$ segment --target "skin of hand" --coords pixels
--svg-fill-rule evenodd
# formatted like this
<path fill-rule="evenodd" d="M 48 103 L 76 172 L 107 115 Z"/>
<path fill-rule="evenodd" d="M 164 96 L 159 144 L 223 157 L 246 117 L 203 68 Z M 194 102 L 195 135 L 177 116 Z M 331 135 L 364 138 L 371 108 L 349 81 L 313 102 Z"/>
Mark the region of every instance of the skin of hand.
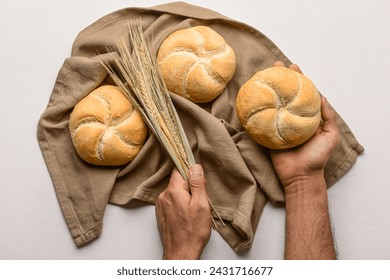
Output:
<path fill-rule="evenodd" d="M 288 187 L 293 182 L 301 177 L 317 175 L 318 174 L 323 175 L 324 168 L 331 154 L 338 144 L 340 139 L 335 112 L 331 110 L 329 105 L 325 97 L 321 97 L 321 108 L 322 124 L 318 129 L 314 136 L 301 146 L 286 150 L 271 150 L 271 158 L 276 172 L 280 180 L 284 187 Z M 289 68 L 298 72 L 303 73 L 296 64 L 292 64 Z M 283 63 L 279 61 L 273 65 L 276 66 L 284 67 Z"/>
<path fill-rule="evenodd" d="M 335 259 L 336 255 L 335 251 L 332 231 L 329 217 L 327 189 L 326 183 L 324 177 L 324 168 L 332 153 L 340 141 L 340 137 L 337 124 L 335 111 L 331 110 L 326 98 L 322 97 L 321 102 L 321 109 L 322 123 L 312 138 L 302 145 L 288 150 L 272 150 L 270 154 L 276 172 L 281 182 L 284 187 L 286 199 L 286 223 L 285 246 L 285 259 Z M 293 64 L 288 68 L 302 73 L 297 65 Z M 274 65 L 284 67 L 284 63 L 278 62 Z"/>
<path fill-rule="evenodd" d="M 202 166 L 196 163 L 190 169 L 187 183 L 175 167 L 173 171 L 167 189 L 160 194 L 156 203 L 156 214 L 158 227 L 162 241 L 164 252 L 163 259 L 190 260 L 199 259 L 210 238 L 211 232 L 211 211 L 206 191 L 206 182 L 203 171 Z"/>

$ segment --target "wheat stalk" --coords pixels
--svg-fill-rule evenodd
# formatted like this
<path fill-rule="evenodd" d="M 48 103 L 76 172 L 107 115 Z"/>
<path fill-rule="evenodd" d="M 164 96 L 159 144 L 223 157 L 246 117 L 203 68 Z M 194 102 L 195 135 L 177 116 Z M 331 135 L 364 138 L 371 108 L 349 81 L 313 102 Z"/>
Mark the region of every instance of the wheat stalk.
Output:
<path fill-rule="evenodd" d="M 123 37 L 117 41 L 118 54 L 113 54 L 113 66 L 106 62 L 102 62 L 105 68 L 114 81 L 121 89 L 132 104 L 138 110 L 148 126 L 171 157 L 177 168 L 185 180 L 188 180 L 189 167 L 196 163 L 183 127 L 170 97 L 164 81 L 161 76 L 155 57 L 151 53 L 149 49 L 149 45 L 143 34 L 141 23 L 141 19 L 129 21 L 128 26 L 128 38 L 133 47 L 132 53 Z M 214 207 L 209 197 L 208 200 L 212 210 L 222 224 L 225 225 L 222 219 Z M 212 217 L 212 225 L 214 229 L 218 230 L 218 226 Z"/>

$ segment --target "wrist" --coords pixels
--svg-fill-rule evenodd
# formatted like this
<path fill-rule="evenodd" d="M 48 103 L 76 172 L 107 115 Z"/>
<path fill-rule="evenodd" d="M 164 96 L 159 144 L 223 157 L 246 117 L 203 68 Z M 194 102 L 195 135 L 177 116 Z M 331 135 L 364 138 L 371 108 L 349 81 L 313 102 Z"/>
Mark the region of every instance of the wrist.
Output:
<path fill-rule="evenodd" d="M 288 181 L 283 183 L 284 188 L 286 196 L 286 200 L 289 197 L 295 197 L 297 196 L 313 198 L 318 196 L 322 196 L 327 193 L 327 189 L 323 169 L 322 171 L 314 172 L 309 175 L 300 175 L 295 177 Z"/>
<path fill-rule="evenodd" d="M 164 253 L 162 260 L 199 260 L 200 258 L 200 254 L 190 254 L 187 252 L 183 252 L 185 253 Z"/>
<path fill-rule="evenodd" d="M 196 260 L 200 259 L 201 254 L 203 250 L 198 250 L 193 247 L 187 246 L 183 246 L 179 248 L 171 248 L 173 249 L 166 248 L 163 255 L 162 259 L 165 260 Z"/>

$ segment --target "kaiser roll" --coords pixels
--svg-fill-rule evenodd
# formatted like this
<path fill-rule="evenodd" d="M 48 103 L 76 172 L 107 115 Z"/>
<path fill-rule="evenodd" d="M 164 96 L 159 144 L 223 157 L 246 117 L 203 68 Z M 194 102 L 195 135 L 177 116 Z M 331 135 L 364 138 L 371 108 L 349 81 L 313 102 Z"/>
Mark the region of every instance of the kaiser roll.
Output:
<path fill-rule="evenodd" d="M 168 89 L 172 92 L 182 96 L 196 103 L 205 103 L 213 100 L 223 92 L 227 84 L 232 78 L 236 68 L 236 61 L 234 51 L 217 32 L 206 26 L 197 26 L 195 27 L 179 30 L 169 35 L 163 42 L 158 52 L 157 59 L 162 75 Z"/>
<path fill-rule="evenodd" d="M 72 140 L 75 148 L 80 157 L 87 162 L 97 165 L 104 165 L 115 166 L 124 164 L 130 162 L 137 154 L 140 150 L 145 140 L 147 133 L 146 125 L 139 114 L 123 94 L 117 86 L 105 85 L 94 90 L 77 104 L 73 110 L 70 117 L 69 126 Z"/>
<path fill-rule="evenodd" d="M 272 67 L 258 72 L 243 85 L 239 91 L 236 102 L 236 108 L 238 117 L 244 128 L 254 141 L 263 146 L 273 149 L 285 149 L 294 147 L 299 145 L 311 138 L 318 128 L 321 118 L 321 104 L 320 95 L 314 84 L 305 76 L 297 72 L 284 67 Z"/>

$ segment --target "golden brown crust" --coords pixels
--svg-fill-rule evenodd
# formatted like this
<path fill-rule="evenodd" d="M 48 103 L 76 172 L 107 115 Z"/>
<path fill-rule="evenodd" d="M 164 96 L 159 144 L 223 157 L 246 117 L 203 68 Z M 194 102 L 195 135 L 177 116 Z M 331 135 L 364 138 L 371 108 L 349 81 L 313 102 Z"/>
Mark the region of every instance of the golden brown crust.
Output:
<path fill-rule="evenodd" d="M 221 94 L 233 76 L 236 68 L 236 61 L 234 51 L 217 32 L 205 26 L 197 26 L 195 27 L 179 30 L 171 34 L 165 39 L 160 48 L 157 56 L 157 60 L 163 77 L 169 90 L 190 100 L 197 103 L 203 103 L 211 101 Z"/>
<path fill-rule="evenodd" d="M 321 119 L 320 100 L 320 95 L 314 84 L 305 76 L 299 73 L 284 67 L 271 67 L 257 73 L 247 82 L 242 86 L 237 96 L 236 107 L 238 117 L 244 128 L 254 141 L 266 147 L 273 149 L 285 149 L 297 146 L 308 140 L 317 130 Z"/>
<path fill-rule="evenodd" d="M 131 161 L 137 155 L 145 140 L 147 133 L 146 125 L 138 113 L 117 86 L 104 85 L 98 88 L 93 91 L 76 105 L 70 117 L 69 123 L 69 127 L 73 143 L 77 152 L 82 159 L 90 163 L 97 165 L 109 165 L 113 166 L 122 165 Z"/>

